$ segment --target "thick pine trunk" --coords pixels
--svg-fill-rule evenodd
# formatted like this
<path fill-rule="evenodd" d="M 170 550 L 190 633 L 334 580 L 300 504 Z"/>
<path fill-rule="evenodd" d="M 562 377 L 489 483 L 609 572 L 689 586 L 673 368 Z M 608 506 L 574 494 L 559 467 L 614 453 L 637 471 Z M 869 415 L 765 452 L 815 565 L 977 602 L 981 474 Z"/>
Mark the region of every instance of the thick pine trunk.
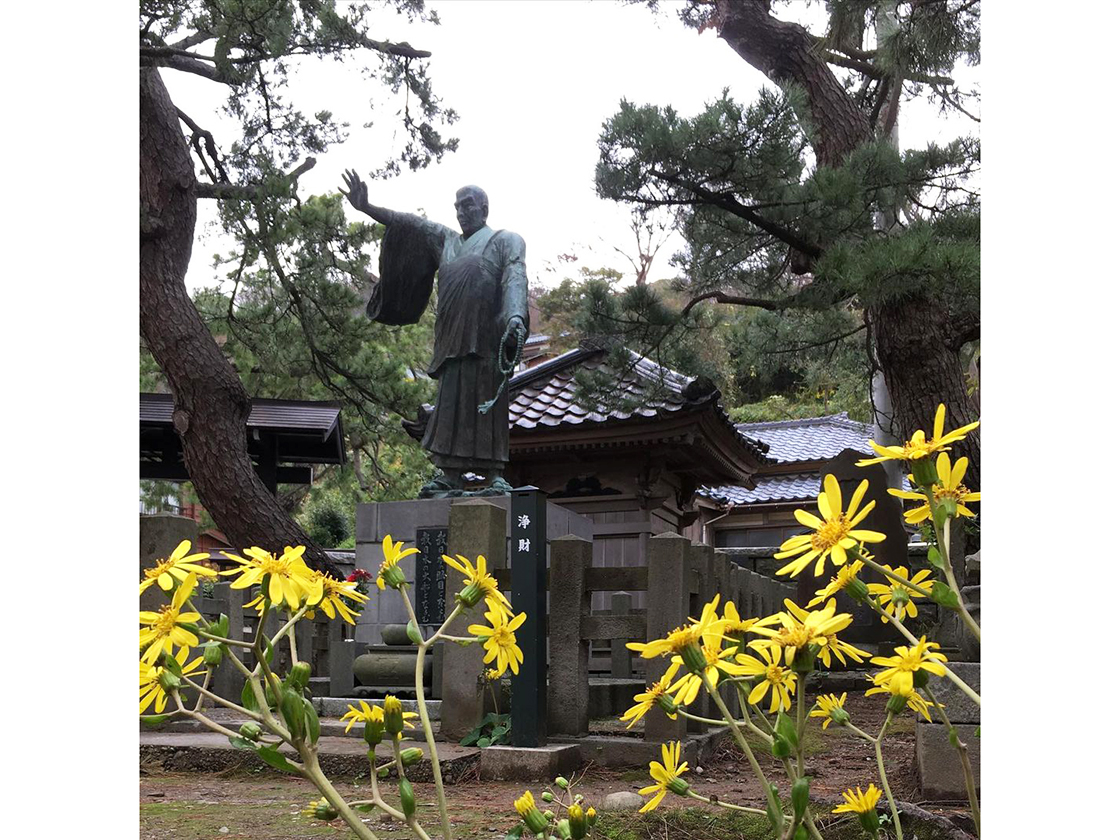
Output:
<path fill-rule="evenodd" d="M 976 419 L 979 410 L 967 393 L 963 367 L 958 355 L 962 324 L 957 323 L 947 302 L 923 295 L 870 311 L 873 337 L 894 412 L 895 432 L 906 438 L 916 429 L 930 430 L 938 403 L 947 404 L 947 428 L 954 428 Z M 743 59 L 777 83 L 796 84 L 806 93 L 809 109 L 807 130 L 819 165 L 838 165 L 856 149 L 875 137 L 869 119 L 846 92 L 802 26 L 773 18 L 768 0 L 717 0 L 715 20 L 720 35 Z M 966 481 L 973 489 L 980 486 L 979 434 L 975 433 L 953 447 L 954 456 L 968 455 L 970 463 Z"/>
<path fill-rule="evenodd" d="M 287 545 L 308 545 L 308 557 L 314 567 L 334 569 L 324 554 L 282 508 L 256 474 L 248 452 L 245 426 L 251 402 L 240 380 L 204 324 L 186 290 L 185 278 L 192 250 L 196 216 L 195 180 L 188 147 L 180 129 L 178 115 L 156 68 L 140 68 L 140 330 L 146 344 L 165 375 L 174 398 L 174 424 L 182 442 L 186 469 L 201 501 L 230 541 L 237 547 L 259 546 L 275 552 Z"/>

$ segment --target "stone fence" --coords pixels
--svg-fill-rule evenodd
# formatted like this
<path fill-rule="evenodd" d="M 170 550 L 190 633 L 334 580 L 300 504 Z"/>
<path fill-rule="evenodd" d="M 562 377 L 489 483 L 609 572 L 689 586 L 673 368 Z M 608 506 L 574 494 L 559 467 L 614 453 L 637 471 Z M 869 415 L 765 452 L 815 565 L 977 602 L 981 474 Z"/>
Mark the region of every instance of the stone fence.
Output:
<path fill-rule="evenodd" d="M 563 537 L 550 541 L 548 648 L 549 670 L 548 693 L 548 727 L 551 734 L 580 736 L 587 733 L 589 720 L 590 648 L 594 641 L 610 640 L 612 678 L 631 678 L 634 664 L 625 642 L 644 641 L 664 636 L 698 614 L 717 592 L 736 603 L 743 615 L 768 615 L 783 608 L 783 600 L 794 595 L 795 587 L 737 565 L 722 552 L 672 533 L 650 537 L 646 567 L 591 567 L 592 542 L 578 537 Z M 644 739 L 659 742 L 682 737 L 686 730 L 684 718 L 672 722 L 656 707 L 645 716 Z M 638 660 L 641 675 L 647 683 L 657 680 L 667 667 L 667 660 Z M 607 614 L 591 612 L 592 595 L 596 592 L 611 592 L 612 611 Z M 632 592 L 645 592 L 645 609 L 632 610 Z M 508 587 L 509 570 L 495 572 L 501 587 Z"/>

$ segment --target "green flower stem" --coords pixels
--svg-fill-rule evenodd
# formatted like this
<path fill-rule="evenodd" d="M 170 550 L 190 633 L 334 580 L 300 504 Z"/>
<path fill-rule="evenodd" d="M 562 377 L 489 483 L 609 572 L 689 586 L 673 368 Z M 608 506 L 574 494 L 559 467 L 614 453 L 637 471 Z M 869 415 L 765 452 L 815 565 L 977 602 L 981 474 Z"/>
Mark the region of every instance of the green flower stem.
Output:
<path fill-rule="evenodd" d="M 846 728 L 852 731 L 859 737 L 871 743 L 875 743 L 875 738 L 853 724 L 850 721 L 842 725 Z"/>
<path fill-rule="evenodd" d="M 734 717 L 730 713 L 722 697 L 711 683 L 703 671 L 699 675 L 706 690 L 713 699 L 730 728 L 734 738 L 747 757 L 755 774 L 759 781 L 764 792 L 769 790 L 769 783 L 746 739 Z M 815 840 L 822 840 L 821 836 L 815 825 L 814 821 L 807 812 L 803 821 Z"/>
<path fill-rule="evenodd" d="M 690 789 L 685 793 L 689 797 L 708 804 L 732 810 L 748 813 L 766 816 L 766 811 L 764 810 L 745 806 L 741 806 L 725 802 L 716 798 L 701 795 Z"/>
<path fill-rule="evenodd" d="M 443 624 L 433 635 L 418 646 L 414 678 L 418 709 L 428 748 L 437 797 L 437 803 L 440 813 L 442 831 L 444 840 L 453 840 L 446 798 L 444 791 L 440 764 L 433 732 L 426 705 L 423 680 L 423 671 L 424 659 L 427 649 L 439 639 L 441 634 L 462 611 L 462 604 L 457 604 Z M 411 620 L 419 631 L 419 625 L 412 604 L 406 593 L 402 591 L 401 595 Z"/>
<path fill-rule="evenodd" d="M 890 788 L 885 769 L 881 746 L 882 740 L 893 717 L 893 713 L 888 710 L 887 716 L 877 738 L 873 739 L 873 743 L 880 777 L 883 784 L 883 789 L 886 794 L 891 811 L 897 837 L 897 840 L 904 840 L 900 820 L 895 801 Z"/>
<path fill-rule="evenodd" d="M 866 601 L 872 609 L 892 624 L 913 645 L 919 645 L 919 641 L 899 620 L 883 610 L 872 598 Z M 946 670 L 946 677 L 965 693 L 977 706 L 981 706 L 981 696 L 962 679 L 949 668 L 947 664 L 942 663 Z"/>
<path fill-rule="evenodd" d="M 308 611 L 309 607 L 306 604 L 298 609 L 296 613 L 285 623 L 271 640 L 271 645 L 274 647 L 280 640 L 304 615 Z M 291 646 L 294 658 L 295 645 L 294 636 L 291 642 Z M 262 622 L 264 617 L 262 614 Z"/>
<path fill-rule="evenodd" d="M 943 562 L 943 570 L 948 584 L 957 597 L 957 606 L 956 611 L 960 616 L 965 625 L 979 643 L 981 636 L 980 627 L 972 617 L 967 608 L 967 604 L 956 581 L 951 561 L 950 546 L 950 520 L 946 519 L 943 528 L 943 534 L 937 533 L 942 552 Z M 932 517 L 932 495 L 928 490 L 926 495 L 930 496 L 931 512 Z"/>
<path fill-rule="evenodd" d="M 745 710 L 753 710 L 767 728 L 766 732 L 750 721 L 748 711 L 745 711 L 742 723 L 767 744 L 772 744 L 774 731 L 763 713 L 757 706 L 749 702 L 749 694 L 739 680 L 733 680 L 740 697 L 740 706 Z"/>
<path fill-rule="evenodd" d="M 414 812 L 411 817 L 406 817 L 405 821 L 410 828 L 419 840 L 431 840 L 431 838 L 419 823 Z M 400 739 L 394 737 L 392 740 L 393 751 L 399 778 L 406 779 L 406 775 L 401 754 L 400 743 Z"/>
<path fill-rule="evenodd" d="M 715 726 L 725 726 L 727 721 L 713 719 L 692 714 L 686 711 L 682 708 L 678 708 L 676 713 L 688 719 Z"/>
<path fill-rule="evenodd" d="M 301 758 L 305 760 L 305 765 L 302 769 L 303 773 L 316 787 L 328 802 L 339 814 L 360 840 L 378 840 L 377 836 L 352 809 L 325 776 L 319 766 L 317 754 L 301 743 L 296 746 Z"/>
<path fill-rule="evenodd" d="M 441 633 L 437 633 L 429 642 L 437 638 L 441 640 L 453 642 L 468 642 L 473 643 L 477 642 L 477 637 L 467 637 L 457 636 Z"/>
<path fill-rule="evenodd" d="M 259 722 L 263 721 L 260 715 L 251 711 L 208 690 L 204 684 L 200 685 L 196 683 L 188 677 L 184 676 L 180 678 L 188 685 L 199 692 L 200 697 L 204 696 L 212 700 L 216 703 L 232 710 L 243 714 L 255 721 Z"/>
<path fill-rule="evenodd" d="M 929 591 L 921 588 L 905 578 L 902 577 L 887 567 L 880 564 L 873 560 L 867 554 L 861 554 L 860 557 L 867 566 L 915 594 L 924 598 L 929 598 Z M 874 597 L 868 600 L 875 601 Z"/>
<path fill-rule="evenodd" d="M 213 673 L 213 669 L 208 667 L 205 672 L 203 681 L 201 686 L 194 686 L 200 690 L 195 704 L 194 711 L 198 712 L 201 710 L 204 697 L 203 692 L 207 690 Z M 181 677 L 189 683 L 191 681 L 185 676 Z"/>
<path fill-rule="evenodd" d="M 289 648 L 292 667 L 299 660 L 297 652 L 297 647 L 294 627 L 289 627 L 287 635 L 289 640 Z"/>
<path fill-rule="evenodd" d="M 239 657 L 235 655 L 227 648 L 224 652 L 227 659 L 233 663 L 235 667 L 239 670 L 246 679 L 251 678 L 251 672 L 244 664 Z"/>
<path fill-rule="evenodd" d="M 180 696 L 178 690 L 172 688 L 171 695 L 175 701 L 179 712 L 198 721 L 208 728 L 214 731 L 229 737 L 240 737 L 239 733 L 233 731 L 212 720 L 203 714 L 186 708 L 183 704 Z"/>
<path fill-rule="evenodd" d="M 388 804 L 381 795 L 377 779 L 377 774 L 380 768 L 375 765 L 374 759 L 369 759 L 370 771 L 372 798 L 373 804 L 390 816 L 402 822 L 405 822 L 405 816 L 403 812 Z M 384 766 L 393 766 L 391 762 Z"/>
<path fill-rule="evenodd" d="M 941 718 L 951 742 L 955 743 L 961 763 L 971 810 L 978 838 L 980 834 L 980 811 L 971 764 L 968 758 L 967 747 L 959 738 L 959 736 L 954 737 L 956 729 L 949 720 L 943 708 L 937 703 L 928 687 L 924 687 L 922 692 Z"/>
<path fill-rule="evenodd" d="M 804 733 L 805 715 L 804 692 L 804 681 L 808 674 L 798 674 L 796 684 L 797 726 L 797 773 L 799 778 L 804 775 Z"/>
<path fill-rule="evenodd" d="M 198 635 L 208 640 L 217 641 L 223 644 L 252 649 L 252 643 L 241 640 L 236 640 L 211 634 L 205 631 L 199 630 Z"/>
<path fill-rule="evenodd" d="M 271 683 L 276 683 L 275 677 L 267 665 L 261 645 L 265 621 L 271 608 L 271 602 L 265 599 L 263 608 L 254 636 L 252 651 L 257 663 L 253 670 L 247 678 L 261 714 L 264 725 L 275 735 L 285 741 L 292 743 L 291 735 L 270 713 L 264 691 L 258 677 L 258 671 L 262 670 Z M 278 700 L 281 695 L 278 684 L 273 684 L 274 695 Z"/>

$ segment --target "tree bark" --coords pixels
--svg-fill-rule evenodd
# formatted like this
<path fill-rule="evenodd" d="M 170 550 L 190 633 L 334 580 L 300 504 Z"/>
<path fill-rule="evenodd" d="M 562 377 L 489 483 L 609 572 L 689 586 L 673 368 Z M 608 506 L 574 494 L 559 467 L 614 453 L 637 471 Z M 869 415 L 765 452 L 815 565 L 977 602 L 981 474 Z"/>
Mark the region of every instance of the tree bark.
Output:
<path fill-rule="evenodd" d="M 967 325 L 953 312 L 952 301 L 942 301 L 924 293 L 890 305 L 874 307 L 869 311 L 873 338 L 893 407 L 895 431 L 903 438 L 920 428 L 930 430 L 938 403 L 946 403 L 948 430 L 976 419 L 977 407 L 968 395 L 959 350 Z M 861 145 L 875 138 L 870 119 L 846 92 L 803 27 L 771 17 L 768 0 L 718 0 L 714 21 L 720 36 L 747 62 L 773 81 L 800 86 L 807 96 L 810 125 L 804 126 L 820 165 L 838 165 Z M 975 433 L 953 447 L 970 461 L 965 483 L 975 489 L 980 487 L 979 435 Z"/>
<path fill-rule="evenodd" d="M 337 572 L 324 553 L 286 513 L 256 474 L 247 448 L 246 429 L 251 402 L 237 374 L 225 358 L 192 303 L 184 282 L 192 250 L 196 218 L 196 181 L 187 143 L 180 129 L 176 110 L 156 67 L 140 68 L 140 326 L 142 337 L 166 377 L 174 399 L 173 423 L 182 443 L 186 469 L 202 503 L 236 547 L 258 546 L 270 551 L 280 551 L 287 545 L 306 545 L 310 566 Z"/>

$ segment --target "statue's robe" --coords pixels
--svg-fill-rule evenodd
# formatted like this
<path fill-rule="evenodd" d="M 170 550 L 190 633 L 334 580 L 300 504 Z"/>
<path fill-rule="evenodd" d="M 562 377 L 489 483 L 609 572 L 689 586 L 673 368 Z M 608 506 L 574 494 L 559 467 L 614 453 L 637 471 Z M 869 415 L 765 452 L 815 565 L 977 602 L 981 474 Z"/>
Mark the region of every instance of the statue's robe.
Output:
<path fill-rule="evenodd" d="M 421 442 L 439 468 L 501 473 L 509 459 L 508 388 L 486 414 L 479 413 L 478 406 L 493 398 L 502 381 L 497 362 L 503 335 L 512 318 L 519 317 L 527 329 L 529 321 L 524 239 L 516 234 L 484 227 L 466 239 L 453 229 L 407 214 L 395 214 L 382 241 L 379 279 L 366 310 L 372 319 L 389 324 L 417 323 L 431 295 L 434 274 L 438 271 L 434 354 L 427 373 L 438 381 L 437 401 Z"/>

